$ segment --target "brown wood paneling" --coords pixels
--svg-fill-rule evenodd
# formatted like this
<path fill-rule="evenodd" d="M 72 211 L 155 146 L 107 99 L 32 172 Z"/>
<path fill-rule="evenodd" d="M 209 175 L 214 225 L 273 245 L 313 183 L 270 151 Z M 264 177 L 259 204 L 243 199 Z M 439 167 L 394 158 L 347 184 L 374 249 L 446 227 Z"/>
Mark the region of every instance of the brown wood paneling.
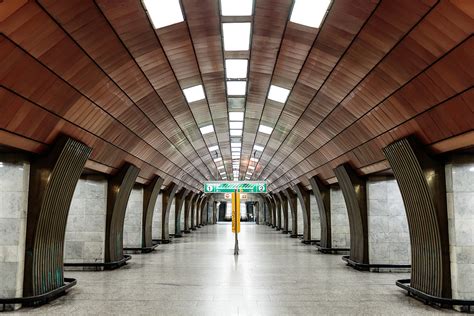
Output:
<path fill-rule="evenodd" d="M 169 217 L 173 199 L 174 199 L 176 194 L 179 189 L 179 186 L 172 182 L 168 186 L 163 192 L 162 201 L 162 238 L 161 242 L 165 243 L 170 241 L 169 234 Z"/>
<path fill-rule="evenodd" d="M 311 242 L 311 219 L 310 198 L 310 194 L 308 190 L 300 183 L 293 187 L 297 195 L 300 204 L 302 208 L 303 222 L 304 227 L 303 234 L 303 241 L 309 243 Z"/>
<path fill-rule="evenodd" d="M 350 259 L 358 263 L 365 264 L 369 264 L 368 237 L 368 223 L 367 212 L 366 189 L 366 181 L 358 176 L 352 168 L 346 164 L 338 166 L 335 170 L 335 172 L 338 182 L 343 194 L 348 214 L 350 230 Z"/>
<path fill-rule="evenodd" d="M 165 180 L 157 175 L 151 182 L 144 186 L 143 201 L 143 208 L 142 231 L 142 247 L 153 247 L 152 236 L 152 225 L 156 202 L 161 188 Z"/>
<path fill-rule="evenodd" d="M 181 223 L 181 216 L 184 203 L 186 198 L 189 193 L 189 191 L 184 188 L 181 191 L 175 195 L 175 216 L 174 220 L 175 232 L 175 237 L 182 237 L 181 230 L 182 230 Z"/>
<path fill-rule="evenodd" d="M 48 154 L 42 157 L 35 159 L 31 162 L 28 198 L 28 211 L 26 233 L 25 258 L 23 296 L 34 296 L 43 294 L 58 288 L 64 285 L 63 254 L 65 232 L 69 210 L 74 191 L 85 164 L 91 152 L 91 148 L 71 138 L 63 136 L 56 140 L 54 146 Z"/>
<path fill-rule="evenodd" d="M 413 138 L 406 138 L 395 142 L 384 148 L 384 153 L 389 161 L 401 192 L 406 210 L 411 242 L 411 260 L 412 264 L 410 285 L 414 288 L 434 296 L 451 298 L 451 282 L 446 195 L 445 171 L 444 163 L 434 159 L 422 149 L 419 143 Z"/>
<path fill-rule="evenodd" d="M 291 237 L 297 237 L 298 232 L 297 228 L 298 224 L 297 219 L 297 195 L 289 188 L 284 191 L 284 193 L 288 201 L 289 206 L 291 213 L 292 218 Z"/>
<path fill-rule="evenodd" d="M 311 186 L 313 192 L 317 203 L 320 219 L 321 234 L 320 243 L 321 247 L 328 248 L 332 248 L 331 243 L 332 239 L 331 232 L 331 220 L 330 197 L 330 187 L 322 182 L 317 176 L 314 176 L 309 179 Z"/>
<path fill-rule="evenodd" d="M 106 224 L 105 247 L 105 263 L 119 261 L 123 259 L 123 230 L 126 210 L 130 194 L 140 170 L 132 164 L 126 164 L 121 168 L 117 174 L 112 176 L 108 179 L 107 202 Z"/>

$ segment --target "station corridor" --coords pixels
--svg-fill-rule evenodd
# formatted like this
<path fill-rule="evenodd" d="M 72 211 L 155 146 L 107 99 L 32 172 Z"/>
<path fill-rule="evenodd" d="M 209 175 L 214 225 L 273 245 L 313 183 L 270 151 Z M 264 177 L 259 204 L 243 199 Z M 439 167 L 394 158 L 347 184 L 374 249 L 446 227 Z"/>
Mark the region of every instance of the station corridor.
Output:
<path fill-rule="evenodd" d="M 314 247 L 307 247 L 298 239 L 294 239 L 264 225 L 243 224 L 239 236 L 240 256 L 233 256 L 234 238 L 229 224 L 221 224 L 203 227 L 197 232 L 175 240 L 169 244 L 160 246 L 151 255 L 134 255 L 131 262 L 120 270 L 101 272 L 66 272 L 66 276 L 76 277 L 81 285 L 70 290 L 68 294 L 47 305 L 35 309 L 23 308 L 20 313 L 83 315 L 91 314 L 110 315 L 304 315 L 423 315 L 446 314 L 450 310 L 437 310 L 411 298 L 394 285 L 395 279 L 407 277 L 405 273 L 381 273 L 359 272 L 347 267 L 339 255 L 319 255 Z"/>

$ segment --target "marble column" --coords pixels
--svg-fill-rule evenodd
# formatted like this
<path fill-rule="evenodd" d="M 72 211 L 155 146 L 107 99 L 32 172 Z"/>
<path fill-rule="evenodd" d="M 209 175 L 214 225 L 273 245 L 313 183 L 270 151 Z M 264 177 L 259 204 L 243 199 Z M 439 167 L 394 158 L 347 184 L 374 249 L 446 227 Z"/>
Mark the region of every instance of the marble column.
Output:
<path fill-rule="evenodd" d="M 29 175 L 30 165 L 26 158 L 15 155 L 4 154 L 0 154 L 0 281 L 0 297 L 7 298 L 22 297 L 25 254 L 25 246 L 28 196 Z M 4 308 L 11 310 L 20 307 L 11 305 Z"/>
<path fill-rule="evenodd" d="M 311 229 L 310 196 L 309 191 L 300 183 L 293 187 L 297 195 L 299 201 L 298 205 L 301 210 L 302 214 L 303 224 L 303 242 L 307 243 L 311 243 Z"/>
<path fill-rule="evenodd" d="M 331 244 L 333 248 L 350 248 L 350 230 L 349 221 L 347 213 L 347 210 L 342 191 L 338 186 L 331 186 L 330 191 L 330 198 L 331 220 Z"/>
<path fill-rule="evenodd" d="M 402 197 L 395 178 L 383 177 L 370 177 L 367 183 L 367 207 L 368 223 L 369 245 L 369 263 L 375 264 L 409 265 L 411 253 L 408 224 Z"/>
<path fill-rule="evenodd" d="M 452 291 L 452 295 L 454 299 L 474 300 L 474 193 L 474 160 L 472 156 L 469 157 L 454 157 L 446 166 L 446 186 L 450 253 L 451 281 Z"/>
<path fill-rule="evenodd" d="M 107 178 L 103 175 L 83 175 L 80 179 L 75 189 L 71 205 L 66 228 L 65 241 L 65 263 L 71 263 L 104 262 L 105 248 L 106 215 L 107 207 Z"/>
<path fill-rule="evenodd" d="M 311 230 L 311 238 L 314 240 L 320 240 L 321 238 L 321 231 L 320 214 L 316 200 L 313 194 L 310 194 L 310 214 L 311 226 L 310 224 Z"/>
<path fill-rule="evenodd" d="M 163 232 L 163 218 L 162 213 L 163 215 L 162 207 L 163 209 L 163 191 L 161 190 L 157 198 L 156 204 L 155 204 L 153 220 L 152 229 L 152 238 L 154 241 L 161 240 Z"/>
<path fill-rule="evenodd" d="M 124 248 L 142 248 L 142 231 L 143 209 L 143 186 L 136 183 L 132 190 L 128 201 L 125 215 L 124 226 L 124 231 L 123 240 Z"/>

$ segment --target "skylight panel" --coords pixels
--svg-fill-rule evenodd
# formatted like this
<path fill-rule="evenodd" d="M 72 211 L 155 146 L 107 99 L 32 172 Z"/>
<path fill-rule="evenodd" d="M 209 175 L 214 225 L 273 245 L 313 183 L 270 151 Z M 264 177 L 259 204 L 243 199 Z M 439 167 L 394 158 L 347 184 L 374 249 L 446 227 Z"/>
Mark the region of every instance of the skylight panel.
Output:
<path fill-rule="evenodd" d="M 204 93 L 203 86 L 201 85 L 197 85 L 192 87 L 184 89 L 183 88 L 183 92 L 185 96 L 188 103 L 189 103 L 205 99 L 205 95 Z"/>
<path fill-rule="evenodd" d="M 209 149 L 210 152 L 215 151 L 217 151 L 219 149 L 218 145 L 213 145 L 215 146 L 210 146 Z"/>
<path fill-rule="evenodd" d="M 246 81 L 228 81 L 226 82 L 227 86 L 227 94 L 230 95 L 245 95 L 246 93 Z"/>
<path fill-rule="evenodd" d="M 224 51 L 245 51 L 249 50 L 250 46 L 250 40 L 251 22 L 246 22 L 244 23 L 222 23 L 223 30 Z"/>
<path fill-rule="evenodd" d="M 235 130 L 233 129 L 231 130 L 230 131 L 230 136 L 241 136 L 242 134 L 242 130 L 236 129 Z"/>
<path fill-rule="evenodd" d="M 221 0 L 221 12 L 223 16 L 248 16 L 252 15 L 253 11 L 253 0 Z"/>
<path fill-rule="evenodd" d="M 226 59 L 225 61 L 226 75 L 227 79 L 243 79 L 247 78 L 247 72 L 248 60 L 246 59 Z"/>
<path fill-rule="evenodd" d="M 229 112 L 229 121 L 243 121 L 244 116 L 244 112 Z"/>
<path fill-rule="evenodd" d="M 276 101 L 281 103 L 285 103 L 287 100 L 290 90 L 278 86 L 272 85 L 271 86 L 269 92 L 268 98 L 271 100 Z"/>
<path fill-rule="evenodd" d="M 152 22 L 155 29 L 157 29 L 174 24 L 184 21 L 184 20 L 179 0 L 144 0 L 144 4 Z"/>
<path fill-rule="evenodd" d="M 200 128 L 201 133 L 204 135 L 210 133 L 212 133 L 214 130 L 212 123 L 211 125 L 204 126 Z"/>
<path fill-rule="evenodd" d="M 331 0 L 295 0 L 295 1 L 290 18 L 290 21 L 300 24 L 315 28 L 319 28 L 324 17 L 327 11 L 330 4 Z"/>
<path fill-rule="evenodd" d="M 274 128 L 261 124 L 259 127 L 259 132 L 261 132 L 265 134 L 271 134 L 273 129 Z"/>
<path fill-rule="evenodd" d="M 254 150 L 259 151 L 263 151 L 264 149 L 264 147 L 259 145 L 255 145 L 254 148 Z"/>
<path fill-rule="evenodd" d="M 229 122 L 229 125 L 230 129 L 242 129 L 243 127 L 243 122 L 236 122 L 233 121 Z"/>

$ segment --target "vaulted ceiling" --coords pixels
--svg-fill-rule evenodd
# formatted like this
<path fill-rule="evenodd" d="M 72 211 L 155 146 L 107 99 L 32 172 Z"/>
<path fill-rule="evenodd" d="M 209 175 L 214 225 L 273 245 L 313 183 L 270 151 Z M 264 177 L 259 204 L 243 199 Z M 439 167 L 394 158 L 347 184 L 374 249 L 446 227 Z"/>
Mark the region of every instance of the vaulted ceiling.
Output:
<path fill-rule="evenodd" d="M 145 4 L 137 0 L 41 0 L 37 1 L 7 0 L 0 3 L 0 144 L 38 153 L 47 149 L 59 134 L 70 135 L 94 148 L 87 168 L 111 174 L 126 161 L 140 168 L 140 181 L 144 183 L 158 175 L 195 191 L 201 190 L 204 180 L 233 179 L 233 163 L 239 179 L 268 180 L 270 190 L 277 191 L 317 175 L 330 184 L 335 181 L 333 168 L 347 161 L 362 175 L 389 169 L 381 149 L 395 140 L 414 134 L 433 152 L 442 153 L 474 145 L 474 38 L 474 2 L 465 0 L 333 0 L 320 26 L 312 27 L 289 21 L 294 3 L 290 0 L 255 0 L 250 16 L 222 16 L 220 0 L 180 0 L 184 21 L 156 29 Z M 252 23 L 249 50 L 227 51 L 223 44 L 223 22 Z M 248 70 L 244 79 L 246 90 L 242 96 L 229 95 L 225 59 L 248 59 Z M 229 112 L 243 112 L 242 136 L 230 136 Z M 203 86 L 204 98 L 196 101 L 188 100 L 182 90 L 199 85 Z M 270 86 L 289 89 L 287 100 L 274 101 L 269 95 Z M 213 126 L 208 134 L 201 128 Z M 266 134 L 261 126 L 270 128 Z"/>

